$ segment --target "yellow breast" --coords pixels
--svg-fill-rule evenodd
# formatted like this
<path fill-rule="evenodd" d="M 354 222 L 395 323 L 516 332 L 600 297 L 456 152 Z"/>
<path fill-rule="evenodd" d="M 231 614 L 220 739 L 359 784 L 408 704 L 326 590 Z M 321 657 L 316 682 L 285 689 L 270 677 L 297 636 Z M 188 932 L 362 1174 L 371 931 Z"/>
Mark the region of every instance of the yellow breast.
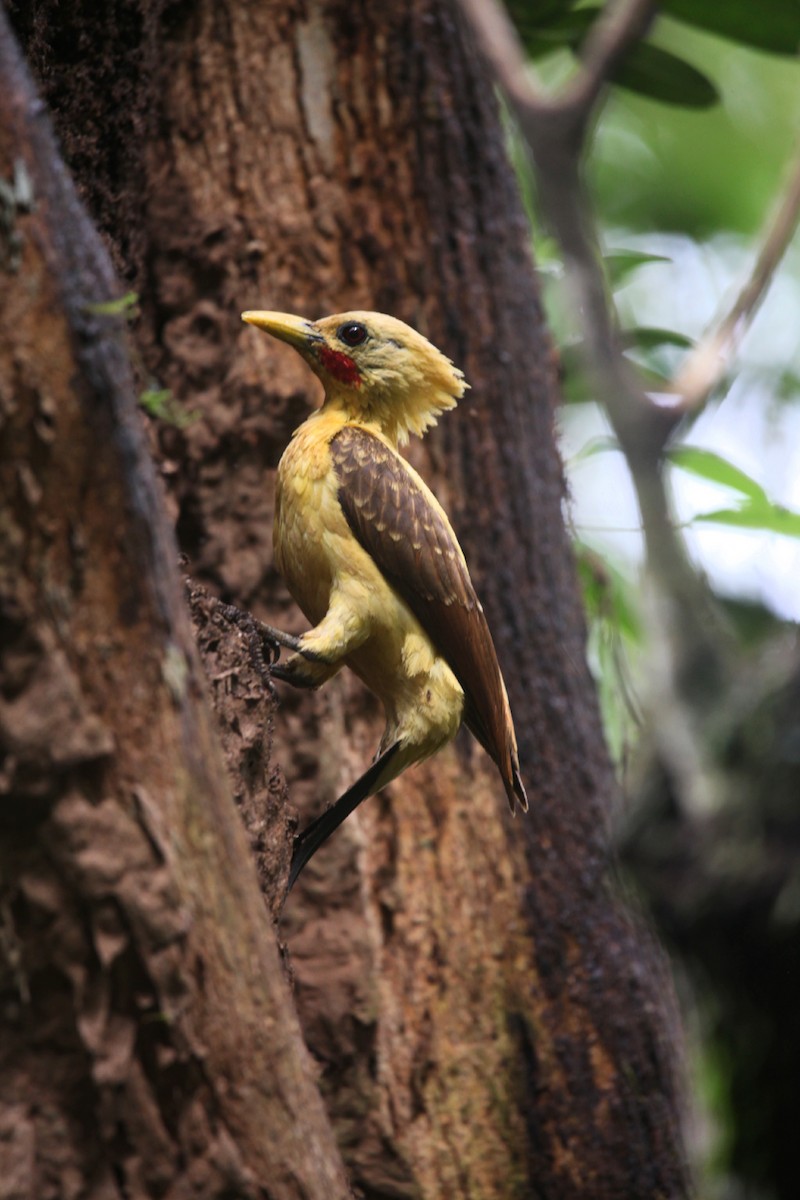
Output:
<path fill-rule="evenodd" d="M 332 434 L 316 416 L 305 423 L 296 433 L 280 461 L 277 475 L 274 529 L 274 550 L 276 564 L 294 598 L 312 624 L 319 623 L 327 610 L 333 579 L 330 559 L 325 549 L 325 537 L 331 526 L 345 525 L 335 493 L 335 483 L 328 445 Z"/>
<path fill-rule="evenodd" d="M 455 733 L 460 721 L 463 693 L 445 660 L 440 658 L 410 609 L 389 584 L 349 529 L 338 498 L 338 481 L 329 450 L 330 440 L 346 422 L 341 413 L 321 410 L 300 427 L 281 459 L 278 470 L 274 533 L 275 561 L 289 589 L 311 624 L 318 625 L 328 612 L 334 591 L 344 600 L 348 611 L 356 613 L 368 636 L 364 644 L 346 657 L 349 665 L 383 701 L 389 724 L 404 731 L 415 723 L 435 729 L 430 750 Z M 425 741 L 421 731 L 414 741 Z"/>

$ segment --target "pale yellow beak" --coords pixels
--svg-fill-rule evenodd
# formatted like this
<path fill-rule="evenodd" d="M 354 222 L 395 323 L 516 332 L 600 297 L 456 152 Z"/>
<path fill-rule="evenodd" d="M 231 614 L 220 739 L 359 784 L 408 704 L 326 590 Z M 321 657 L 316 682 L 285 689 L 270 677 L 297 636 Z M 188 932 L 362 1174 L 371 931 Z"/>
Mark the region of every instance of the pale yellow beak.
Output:
<path fill-rule="evenodd" d="M 279 339 L 298 349 L 307 349 L 310 343 L 317 341 L 324 340 L 313 322 L 291 314 L 267 311 L 249 311 L 242 313 L 242 321 L 262 329 Z"/>

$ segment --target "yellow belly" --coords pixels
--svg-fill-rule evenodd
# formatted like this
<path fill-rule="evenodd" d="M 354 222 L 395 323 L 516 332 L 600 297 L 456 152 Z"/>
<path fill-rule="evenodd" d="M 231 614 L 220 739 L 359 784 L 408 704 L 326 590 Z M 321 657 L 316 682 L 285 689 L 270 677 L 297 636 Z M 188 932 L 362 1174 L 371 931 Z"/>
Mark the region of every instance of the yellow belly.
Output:
<path fill-rule="evenodd" d="M 313 626 L 318 625 L 328 612 L 335 594 L 338 607 L 366 632 L 362 644 L 343 659 L 381 699 L 387 713 L 387 740 L 406 739 L 418 747 L 418 758 L 425 757 L 456 734 L 463 710 L 463 691 L 445 660 L 440 657 L 406 603 L 397 595 L 350 531 L 339 503 L 337 482 L 328 451 L 329 440 L 342 423 L 321 412 L 300 428 L 279 464 L 274 537 L 276 563 L 297 603 Z"/>

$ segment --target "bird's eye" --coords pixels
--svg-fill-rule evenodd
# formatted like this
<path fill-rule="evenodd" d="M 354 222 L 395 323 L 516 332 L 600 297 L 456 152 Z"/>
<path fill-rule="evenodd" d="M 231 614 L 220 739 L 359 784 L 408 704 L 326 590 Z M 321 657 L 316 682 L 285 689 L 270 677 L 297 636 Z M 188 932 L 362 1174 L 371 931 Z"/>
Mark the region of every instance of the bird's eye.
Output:
<path fill-rule="evenodd" d="M 356 347 L 364 343 L 369 335 L 367 329 L 361 322 L 347 322 L 340 327 L 337 332 L 337 337 L 349 347 Z"/>

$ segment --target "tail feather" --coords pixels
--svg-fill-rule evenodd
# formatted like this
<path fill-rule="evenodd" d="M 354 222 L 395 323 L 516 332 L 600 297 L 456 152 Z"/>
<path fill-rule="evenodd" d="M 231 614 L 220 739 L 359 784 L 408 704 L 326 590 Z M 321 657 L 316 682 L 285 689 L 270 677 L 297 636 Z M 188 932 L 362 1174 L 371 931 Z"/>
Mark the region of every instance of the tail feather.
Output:
<path fill-rule="evenodd" d="M 396 742 L 379 756 L 366 772 L 330 807 L 312 822 L 296 837 L 290 869 L 287 893 L 291 890 L 303 868 L 314 854 L 362 801 L 366 799 L 382 786 L 381 777 L 399 749 L 400 743 Z"/>
<path fill-rule="evenodd" d="M 529 807 L 526 792 L 521 778 L 513 729 L 513 725 L 509 725 L 508 734 L 505 744 L 501 747 L 495 744 L 489 732 L 476 713 L 473 705 L 467 700 L 463 719 L 468 728 L 495 763 L 500 772 L 512 814 L 515 814 L 517 803 L 523 811 L 527 812 Z"/>
<path fill-rule="evenodd" d="M 503 772 L 503 779 L 512 815 L 515 811 L 515 803 L 519 804 L 523 812 L 527 812 L 529 808 L 527 795 L 520 775 L 518 763 L 515 756 L 511 765 L 511 779 L 507 780 Z"/>

